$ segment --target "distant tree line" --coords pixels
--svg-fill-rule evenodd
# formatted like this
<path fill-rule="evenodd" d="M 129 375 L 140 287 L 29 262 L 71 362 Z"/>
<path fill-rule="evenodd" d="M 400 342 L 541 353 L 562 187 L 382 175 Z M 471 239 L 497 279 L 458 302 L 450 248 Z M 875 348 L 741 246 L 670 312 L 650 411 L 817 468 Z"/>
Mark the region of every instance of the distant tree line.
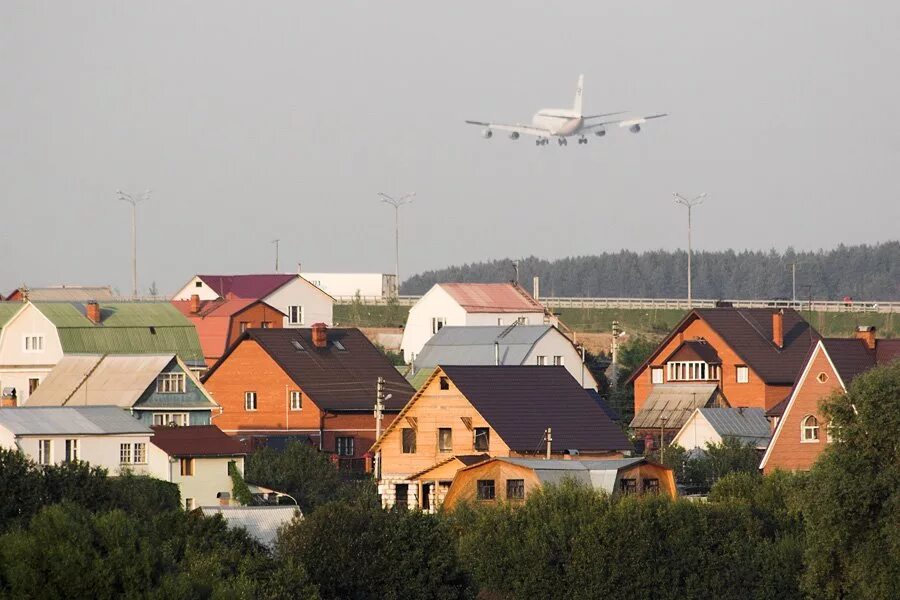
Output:
<path fill-rule="evenodd" d="M 693 297 L 709 299 L 755 299 L 792 298 L 791 263 L 797 263 L 797 299 L 842 299 L 846 296 L 868 300 L 895 300 L 900 298 L 900 242 L 892 241 L 873 245 L 839 246 L 831 250 L 797 251 L 790 248 L 783 253 L 774 251 L 699 251 L 693 255 Z M 533 277 L 540 276 L 541 295 L 575 297 L 646 297 L 651 298 L 686 297 L 687 255 L 685 251 L 652 251 L 640 253 L 623 250 L 616 253 L 565 258 L 551 261 L 534 257 L 519 259 L 519 282 L 530 291 Z M 515 272 L 510 258 L 450 267 L 418 274 L 403 282 L 402 294 L 422 294 L 437 282 L 504 282 L 514 279 Z"/>

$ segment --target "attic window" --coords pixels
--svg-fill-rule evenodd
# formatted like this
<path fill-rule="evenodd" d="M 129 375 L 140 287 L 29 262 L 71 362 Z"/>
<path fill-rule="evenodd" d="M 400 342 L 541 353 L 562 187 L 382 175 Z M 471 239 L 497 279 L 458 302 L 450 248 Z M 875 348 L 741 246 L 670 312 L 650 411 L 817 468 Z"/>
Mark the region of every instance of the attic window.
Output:
<path fill-rule="evenodd" d="M 199 281 L 199 280 L 195 282 L 195 287 L 199 288 L 203 285 L 201 281 Z"/>
<path fill-rule="evenodd" d="M 151 335 L 155 335 L 156 334 L 156 330 L 154 326 L 150 326 L 149 329 L 149 331 Z"/>
<path fill-rule="evenodd" d="M 300 342 L 296 340 L 292 340 L 291 343 L 296 350 L 301 351 L 305 351 L 304 347 L 300 344 Z"/>
<path fill-rule="evenodd" d="M 816 376 L 816 380 L 820 383 L 825 383 L 828 381 L 829 377 L 825 372 L 821 372 Z"/>
<path fill-rule="evenodd" d="M 339 351 L 346 351 L 346 349 L 340 341 L 334 340 L 333 339 L 332 343 L 335 348 Z"/>
<path fill-rule="evenodd" d="M 443 376 L 439 378 L 440 389 L 443 390 L 450 390 L 449 379 Z"/>

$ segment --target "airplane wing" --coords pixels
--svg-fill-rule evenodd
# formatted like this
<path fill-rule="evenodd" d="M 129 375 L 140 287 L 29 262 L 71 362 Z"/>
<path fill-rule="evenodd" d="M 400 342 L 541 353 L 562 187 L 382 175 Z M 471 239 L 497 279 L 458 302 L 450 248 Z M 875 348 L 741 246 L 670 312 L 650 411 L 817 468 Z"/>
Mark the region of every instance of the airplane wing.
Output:
<path fill-rule="evenodd" d="M 628 111 L 618 111 L 616 112 L 607 113 L 592 115 L 587 115 L 582 117 L 584 121 L 591 119 L 607 117 L 616 115 L 623 114 Z"/>
<path fill-rule="evenodd" d="M 471 120 L 465 120 L 467 124 L 477 125 L 496 130 L 514 132 L 521 134 L 542 137 L 550 137 L 554 134 L 548 129 L 525 125 L 518 124 L 514 125 L 473 121 Z"/>
<path fill-rule="evenodd" d="M 610 125 L 617 125 L 620 127 L 629 127 L 642 124 L 649 120 L 668 116 L 667 112 L 661 114 L 651 115 L 632 119 L 614 120 L 583 126 L 581 131 L 589 130 L 607 126 Z"/>

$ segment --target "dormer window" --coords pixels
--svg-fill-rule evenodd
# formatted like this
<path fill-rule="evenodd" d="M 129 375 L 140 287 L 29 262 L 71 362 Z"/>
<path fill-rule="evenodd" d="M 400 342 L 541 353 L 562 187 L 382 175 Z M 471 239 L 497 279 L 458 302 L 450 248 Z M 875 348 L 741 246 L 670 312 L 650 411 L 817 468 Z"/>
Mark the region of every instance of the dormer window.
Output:
<path fill-rule="evenodd" d="M 720 371 L 720 366 L 715 364 L 710 364 L 700 361 L 671 361 L 666 364 L 668 381 L 714 381 L 719 379 Z"/>

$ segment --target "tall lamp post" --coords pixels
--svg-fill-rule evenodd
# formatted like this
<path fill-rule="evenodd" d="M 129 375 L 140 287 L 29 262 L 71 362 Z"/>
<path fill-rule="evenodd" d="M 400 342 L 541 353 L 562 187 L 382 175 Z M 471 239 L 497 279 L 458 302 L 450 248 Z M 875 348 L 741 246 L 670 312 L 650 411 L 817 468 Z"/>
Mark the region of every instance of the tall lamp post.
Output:
<path fill-rule="evenodd" d="M 701 204 L 705 199 L 707 194 L 703 193 L 691 199 L 686 198 L 677 193 L 674 193 L 675 202 L 687 207 L 688 213 L 688 269 L 687 282 L 688 308 L 692 309 L 692 255 L 691 222 L 692 208 Z"/>
<path fill-rule="evenodd" d="M 386 203 L 394 207 L 395 211 L 395 272 L 397 296 L 399 296 L 400 286 L 399 251 L 399 243 L 400 239 L 399 226 L 399 210 L 401 206 L 412 203 L 416 192 L 409 193 L 397 198 L 392 197 L 379 191 L 378 195 L 382 198 L 382 202 Z"/>
<path fill-rule="evenodd" d="M 140 197 L 136 197 L 121 190 L 117 190 L 117 194 L 120 200 L 131 204 L 132 210 L 132 222 L 131 226 L 132 232 L 132 298 L 136 299 L 138 294 L 137 277 L 136 233 L 136 207 L 139 202 L 148 200 L 150 196 L 151 190 L 147 189 Z"/>

